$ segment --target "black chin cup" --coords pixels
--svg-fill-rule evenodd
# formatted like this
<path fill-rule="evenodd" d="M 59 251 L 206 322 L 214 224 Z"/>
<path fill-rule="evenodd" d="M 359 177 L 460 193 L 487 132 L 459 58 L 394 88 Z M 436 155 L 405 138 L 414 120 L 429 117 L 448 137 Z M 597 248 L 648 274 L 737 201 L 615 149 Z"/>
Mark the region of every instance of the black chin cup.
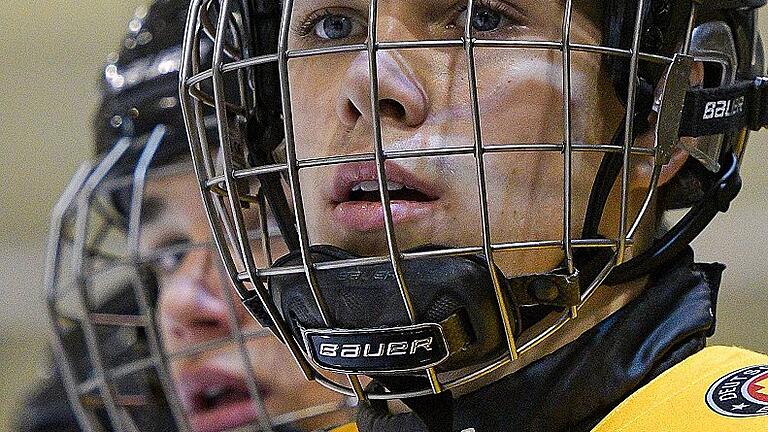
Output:
<path fill-rule="evenodd" d="M 320 367 L 337 372 L 362 373 L 373 375 L 405 374 L 433 367 L 442 372 L 477 365 L 504 356 L 507 346 L 495 292 L 485 260 L 479 256 L 425 258 L 402 261 L 403 272 L 415 313 L 415 324 L 409 319 L 392 266 L 390 262 L 316 271 L 317 284 L 326 307 L 329 326 L 324 323 L 304 273 L 269 277 L 269 291 L 295 337 Z M 310 251 L 313 263 L 323 263 L 360 258 L 333 246 L 313 246 Z M 499 271 L 499 276 L 516 331 L 520 321 L 519 310 L 511 295 L 507 281 Z M 295 251 L 275 261 L 274 267 L 302 266 L 301 253 Z M 257 310 L 259 301 L 244 302 L 256 317 L 263 316 Z"/>

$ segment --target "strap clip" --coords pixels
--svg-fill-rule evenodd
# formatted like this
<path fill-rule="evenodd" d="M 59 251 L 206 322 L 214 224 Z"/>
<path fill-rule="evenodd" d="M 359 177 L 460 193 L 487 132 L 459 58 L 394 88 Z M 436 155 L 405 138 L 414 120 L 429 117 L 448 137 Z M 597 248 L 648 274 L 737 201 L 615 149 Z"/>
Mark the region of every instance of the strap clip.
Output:
<path fill-rule="evenodd" d="M 564 268 L 545 274 L 514 277 L 509 280 L 510 289 L 513 297 L 520 306 L 540 305 L 546 305 L 560 307 L 572 307 L 580 304 L 580 279 L 578 271 L 570 275 Z"/>
<path fill-rule="evenodd" d="M 672 64 L 668 68 L 658 106 L 658 118 L 655 129 L 656 155 L 655 165 L 662 166 L 669 163 L 679 138 L 678 135 L 680 122 L 682 117 L 686 95 L 689 85 L 691 73 L 694 62 L 694 57 L 675 53 Z"/>
<path fill-rule="evenodd" d="M 768 126 L 768 77 L 763 76 L 755 78 L 752 94 L 748 102 L 750 105 L 748 122 L 747 127 L 754 131 L 758 131 Z"/>

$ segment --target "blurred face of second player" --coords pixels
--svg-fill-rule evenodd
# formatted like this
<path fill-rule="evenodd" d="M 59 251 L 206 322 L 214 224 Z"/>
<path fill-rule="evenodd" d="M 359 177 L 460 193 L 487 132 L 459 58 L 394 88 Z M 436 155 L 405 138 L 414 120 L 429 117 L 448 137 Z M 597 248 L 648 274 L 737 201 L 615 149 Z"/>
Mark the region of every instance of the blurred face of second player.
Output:
<path fill-rule="evenodd" d="M 196 180 L 193 173 L 189 171 L 148 181 L 143 209 L 142 249 L 145 254 L 155 252 L 159 257 L 154 263 L 159 289 L 158 320 L 164 348 L 171 359 L 169 365 L 182 404 L 195 431 L 218 431 L 240 426 L 258 421 L 259 413 L 247 377 L 252 375 L 267 414 L 272 417 L 324 403 L 341 401 L 339 396 L 326 391 L 316 383 L 306 381 L 299 372 L 288 352 L 277 339 L 261 328 L 240 304 L 220 263 L 218 254 L 211 243 L 210 231 L 203 207 L 196 190 Z M 312 430 L 322 425 L 308 419 L 297 426 Z M 233 335 L 238 329 L 246 336 L 242 345 Z M 275 253 L 279 256 L 285 251 L 282 245 L 275 244 Z"/>

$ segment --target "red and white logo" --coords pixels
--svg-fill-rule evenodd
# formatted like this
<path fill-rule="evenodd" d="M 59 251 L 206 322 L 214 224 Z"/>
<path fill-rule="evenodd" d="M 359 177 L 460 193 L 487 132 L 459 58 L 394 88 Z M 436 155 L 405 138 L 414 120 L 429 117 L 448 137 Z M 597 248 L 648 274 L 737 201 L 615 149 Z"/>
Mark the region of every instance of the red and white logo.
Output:
<path fill-rule="evenodd" d="M 746 398 L 755 403 L 759 403 L 768 404 L 768 371 L 749 380 L 744 386 L 743 390 L 745 398 Z"/>
<path fill-rule="evenodd" d="M 709 387 L 705 399 L 709 408 L 719 414 L 730 417 L 752 417 L 768 415 L 768 365 L 757 365 L 744 368 L 730 373 L 722 377 Z"/>

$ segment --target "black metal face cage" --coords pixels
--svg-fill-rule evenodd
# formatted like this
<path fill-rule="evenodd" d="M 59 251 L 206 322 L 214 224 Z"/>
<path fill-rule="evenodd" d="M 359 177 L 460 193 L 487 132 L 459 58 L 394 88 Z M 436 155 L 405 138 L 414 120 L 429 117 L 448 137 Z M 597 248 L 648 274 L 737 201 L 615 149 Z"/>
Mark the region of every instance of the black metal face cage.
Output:
<path fill-rule="evenodd" d="M 370 0 L 367 21 L 367 38 L 364 43 L 304 49 L 289 48 L 293 0 L 281 3 L 226 0 L 195 0 L 190 7 L 180 79 L 180 93 L 195 166 L 214 235 L 229 274 L 242 300 L 252 310 L 262 308 L 278 337 L 285 342 L 308 379 L 313 379 L 334 390 L 363 399 L 399 399 L 435 394 L 490 377 L 573 320 L 598 287 L 613 275 L 612 284 L 637 278 L 653 270 L 653 263 L 675 256 L 719 211 L 724 211 L 739 188 L 738 165 L 747 136 L 746 126 L 730 133 L 710 133 L 690 154 L 717 174 L 713 189 L 721 198 L 693 208 L 643 260 L 625 260 L 640 225 L 656 195 L 660 172 L 678 143 L 680 126 L 690 87 L 689 81 L 695 61 L 718 65 L 723 80 L 715 85 L 730 85 L 744 65 L 735 51 L 733 31 L 723 22 L 697 24 L 697 12 L 707 13 L 719 8 L 719 2 L 679 2 L 670 6 L 675 14 L 680 37 L 667 52 L 643 52 L 651 0 L 637 0 L 625 25 L 629 30 L 626 46 L 589 45 L 571 42 L 572 0 L 565 0 L 561 35 L 557 40 L 489 40 L 478 38 L 469 22 L 477 2 L 469 0 L 463 37 L 453 40 L 377 41 L 377 0 Z M 299 338 L 295 337 L 266 284 L 270 277 L 292 274 L 304 274 L 327 330 L 334 329 L 317 275 L 323 270 L 389 264 L 396 275 L 396 282 L 413 329 L 419 325 L 403 269 L 408 260 L 480 254 L 494 270 L 494 254 L 502 251 L 560 249 L 564 254 L 565 280 L 578 279 L 576 256 L 580 249 L 610 251 L 610 255 L 580 289 L 576 301 L 563 310 L 560 318 L 539 333 L 517 338 L 507 298 L 503 293 L 497 272 L 490 271 L 506 339 L 506 355 L 462 374 L 440 374 L 433 363 L 418 370 L 428 384 L 403 391 L 363 388 L 364 371 L 336 370 L 320 367 Z M 419 50 L 450 47 L 463 48 L 466 56 L 468 90 L 471 103 L 473 138 L 471 145 L 431 149 L 384 150 L 382 139 L 377 53 L 389 50 Z M 481 213 L 477 215 L 482 225 L 482 244 L 474 247 L 446 248 L 424 251 L 401 251 L 396 240 L 384 163 L 391 160 L 433 157 L 462 154 L 474 158 Z M 562 143 L 484 145 L 478 101 L 474 50 L 488 48 L 555 51 L 562 55 L 563 125 Z M 352 52 L 367 52 L 373 131 L 372 152 L 308 158 L 297 158 L 289 66 L 290 59 L 332 56 Z M 375 160 L 388 250 L 387 255 L 313 263 L 299 172 L 306 169 Z M 553 152 L 562 154 L 563 194 L 562 239 L 539 239 L 501 244 L 491 241 L 484 155 L 519 151 Z M 613 80 L 625 83 L 625 116 L 614 143 L 606 145 L 578 144 L 572 138 L 571 73 L 572 53 L 598 54 L 624 65 L 622 76 Z M 577 238 L 572 231 L 572 155 L 578 152 L 598 152 L 613 160 L 610 171 L 620 181 L 621 215 L 617 238 L 604 238 L 594 235 Z M 273 193 L 276 173 L 286 180 L 290 210 L 282 221 L 284 241 L 300 253 L 301 265 L 282 267 L 258 265 L 254 259 L 243 212 L 251 201 L 268 202 L 278 217 L 287 207 Z M 629 169 L 632 157 L 654 159 L 654 171 L 639 213 L 633 220 L 627 210 Z M 653 148 L 634 146 L 641 98 L 655 94 L 659 119 Z M 284 128 L 277 143 L 269 143 L 269 137 L 250 135 L 254 116 L 263 128 L 271 120 Z M 206 136 L 202 114 L 205 106 L 215 107 L 219 134 L 214 144 Z M 208 39 L 214 42 L 212 69 L 200 69 L 199 45 Z M 241 92 L 239 100 L 228 99 L 223 90 L 227 80 L 238 80 Z M 273 87 L 264 87 L 263 65 L 277 67 Z M 647 89 L 649 81 L 640 71 L 655 68 L 661 71 Z M 747 41 L 749 62 L 759 46 L 758 37 Z M 271 92 L 280 105 L 274 109 L 263 98 Z M 221 147 L 221 162 L 211 158 L 211 149 Z M 694 38 L 694 29 L 702 35 L 716 35 L 725 39 Z M 744 2 L 731 2 L 721 7 L 741 9 Z M 271 25 L 275 40 L 264 39 Z M 202 84 L 212 85 L 213 92 L 202 91 Z M 591 215 L 599 222 L 602 209 Z M 267 237 L 261 248 L 270 249 Z M 655 89 L 657 82 L 664 82 L 663 88 Z"/>
<path fill-rule="evenodd" d="M 121 139 L 96 163 L 84 163 L 73 177 L 54 209 L 51 223 L 45 279 L 47 306 L 53 330 L 51 343 L 57 368 L 63 381 L 70 405 L 83 431 L 123 431 L 192 430 L 189 417 L 168 367 L 175 361 L 185 360 L 232 344 L 236 346 L 244 368 L 249 371 L 258 358 L 245 348 L 248 341 L 272 336 L 268 329 L 245 330 L 238 322 L 233 299 L 227 295 L 230 332 L 225 336 L 200 340 L 172 351 L 167 348 L 159 329 L 156 305 L 159 287 L 151 266 L 164 258 L 202 248 L 213 249 L 212 243 L 177 244 L 148 251 L 140 249 L 144 195 L 147 183 L 183 173 L 192 174 L 190 162 L 152 164 L 168 130 L 159 124 L 148 137 Z M 245 373 L 245 380 L 258 420 L 247 426 L 256 430 L 270 431 L 302 420 L 321 416 L 347 408 L 347 401 L 317 401 L 317 405 L 291 412 L 268 413 L 253 374 Z"/>

